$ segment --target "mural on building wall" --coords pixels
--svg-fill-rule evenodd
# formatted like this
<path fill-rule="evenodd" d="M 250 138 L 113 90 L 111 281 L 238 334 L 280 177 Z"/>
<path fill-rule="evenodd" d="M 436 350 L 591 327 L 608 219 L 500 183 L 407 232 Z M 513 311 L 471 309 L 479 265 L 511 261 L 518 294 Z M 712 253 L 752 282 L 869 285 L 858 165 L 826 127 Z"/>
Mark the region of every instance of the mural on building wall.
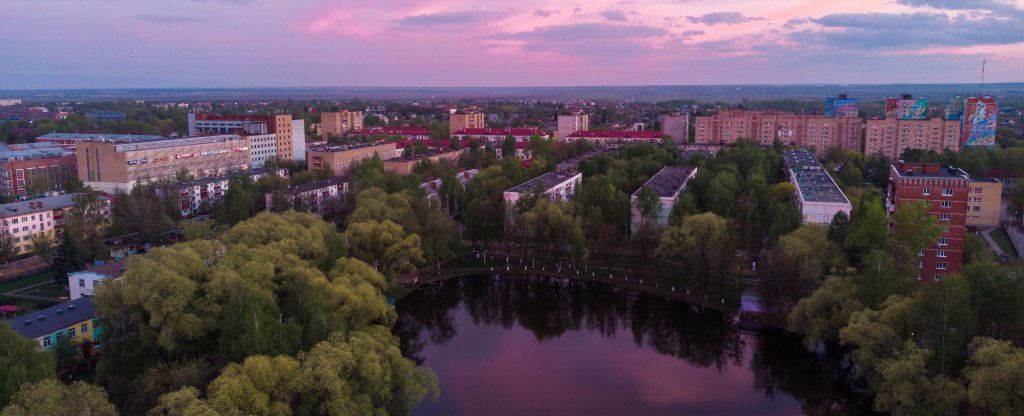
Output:
<path fill-rule="evenodd" d="M 995 134 L 997 122 L 998 105 L 994 99 L 988 98 L 970 98 L 966 100 L 964 107 L 964 115 L 962 119 L 962 130 L 964 135 L 963 146 L 982 147 L 993 147 L 995 144 Z"/>
<path fill-rule="evenodd" d="M 842 99 L 844 98 L 827 98 L 826 101 L 825 115 L 831 117 L 855 117 L 859 115 L 860 99 L 856 98 Z"/>
<path fill-rule="evenodd" d="M 887 99 L 886 104 L 886 118 L 894 118 L 904 120 L 923 120 L 927 118 L 927 101 L 924 99 Z"/>
<path fill-rule="evenodd" d="M 963 115 L 964 107 L 964 99 L 960 95 L 956 95 L 948 100 L 946 110 L 946 120 L 961 120 Z"/>

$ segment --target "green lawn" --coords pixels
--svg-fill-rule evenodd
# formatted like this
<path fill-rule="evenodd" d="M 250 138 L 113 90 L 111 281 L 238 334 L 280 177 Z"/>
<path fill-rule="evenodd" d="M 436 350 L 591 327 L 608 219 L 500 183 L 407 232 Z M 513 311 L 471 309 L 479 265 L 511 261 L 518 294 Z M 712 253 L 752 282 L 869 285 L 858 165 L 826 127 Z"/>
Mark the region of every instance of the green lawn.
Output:
<path fill-rule="evenodd" d="M 1001 227 L 990 233 L 992 238 L 1003 251 L 1012 258 L 1017 258 L 1017 253 L 1005 229 Z"/>
<path fill-rule="evenodd" d="M 53 281 L 55 271 L 48 271 L 38 274 L 24 277 L 5 282 L 0 284 L 0 294 L 6 293 L 44 282 Z"/>
<path fill-rule="evenodd" d="M 55 299 L 61 297 L 66 297 L 70 295 L 63 284 L 59 284 L 51 281 L 51 282 L 25 290 L 16 293 L 20 295 L 34 296 Z"/>

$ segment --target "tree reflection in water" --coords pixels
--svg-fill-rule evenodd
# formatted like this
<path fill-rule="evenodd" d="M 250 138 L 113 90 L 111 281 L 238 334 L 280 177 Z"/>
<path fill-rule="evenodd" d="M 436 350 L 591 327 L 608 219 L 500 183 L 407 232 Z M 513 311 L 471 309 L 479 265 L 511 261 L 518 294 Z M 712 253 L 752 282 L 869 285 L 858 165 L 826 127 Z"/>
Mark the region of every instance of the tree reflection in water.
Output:
<path fill-rule="evenodd" d="M 842 357 L 822 357 L 806 352 L 796 337 L 779 334 L 743 335 L 734 318 L 717 311 L 601 283 L 542 278 L 476 276 L 452 279 L 417 289 L 398 302 L 398 319 L 394 332 L 400 336 L 403 353 L 420 363 L 425 362 L 421 352 L 429 344 L 441 345 L 456 337 L 455 311 L 461 303 L 475 324 L 499 325 L 508 330 L 517 325 L 529 331 L 540 341 L 557 338 L 567 333 L 583 330 L 597 332 L 607 339 L 627 330 L 636 345 L 683 360 L 697 367 L 716 367 L 720 373 L 729 367 L 742 365 L 745 349 L 754 348 L 749 368 L 754 375 L 754 388 L 768 397 L 784 394 L 798 399 L 806 415 L 865 414 L 869 405 L 863 397 L 849 393 Z"/>

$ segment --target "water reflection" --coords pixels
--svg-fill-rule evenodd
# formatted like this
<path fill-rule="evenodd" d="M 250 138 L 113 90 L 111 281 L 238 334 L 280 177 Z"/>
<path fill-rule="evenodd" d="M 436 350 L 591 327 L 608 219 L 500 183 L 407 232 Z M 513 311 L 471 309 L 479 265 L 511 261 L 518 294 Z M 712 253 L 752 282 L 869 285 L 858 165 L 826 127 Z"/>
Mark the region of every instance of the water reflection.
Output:
<path fill-rule="evenodd" d="M 406 355 L 434 369 L 441 379 L 442 397 L 438 403 L 424 403 L 413 414 L 593 414 L 694 414 L 829 415 L 864 414 L 863 400 L 846 392 L 842 370 L 841 361 L 805 354 L 798 341 L 782 335 L 756 336 L 741 333 L 733 319 L 718 312 L 598 283 L 507 277 L 478 277 L 451 280 L 416 290 L 398 303 L 399 318 L 396 328 Z"/>

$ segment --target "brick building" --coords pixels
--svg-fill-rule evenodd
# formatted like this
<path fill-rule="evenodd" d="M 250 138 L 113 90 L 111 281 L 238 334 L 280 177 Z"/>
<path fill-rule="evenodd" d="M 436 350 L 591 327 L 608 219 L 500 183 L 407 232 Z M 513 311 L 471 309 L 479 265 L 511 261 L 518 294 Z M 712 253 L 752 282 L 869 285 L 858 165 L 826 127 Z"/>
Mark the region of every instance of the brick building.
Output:
<path fill-rule="evenodd" d="M 330 136 L 342 137 L 349 131 L 363 129 L 363 124 L 364 116 L 362 111 L 353 111 L 343 110 L 336 112 L 321 112 L 321 131 L 322 135 L 326 140 Z"/>
<path fill-rule="evenodd" d="M 449 133 L 465 129 L 481 129 L 486 128 L 486 115 L 480 112 L 460 112 L 449 115 Z"/>
<path fill-rule="evenodd" d="M 372 138 L 378 140 L 382 140 L 389 137 L 400 137 L 404 140 L 423 140 L 430 139 L 430 129 L 425 127 L 379 127 L 375 128 L 350 130 L 345 134 L 347 138 L 351 139 L 360 138 Z"/>
<path fill-rule="evenodd" d="M 230 133 L 242 135 L 252 135 L 275 134 L 275 142 L 276 156 L 285 160 L 296 160 L 295 151 L 304 147 L 304 142 L 296 143 L 296 138 L 300 138 L 304 141 L 304 134 L 296 136 L 293 132 L 294 125 L 291 114 L 265 115 L 220 115 L 204 113 L 188 113 L 188 126 L 189 136 L 197 136 L 203 134 L 225 134 Z"/>
<path fill-rule="evenodd" d="M 24 144 L 0 145 L 0 194 L 8 196 L 27 196 L 62 190 L 68 179 L 77 175 L 77 162 L 74 152 L 63 147 L 49 143 L 28 143 Z"/>
<path fill-rule="evenodd" d="M 528 142 L 535 135 L 543 139 L 547 139 L 551 137 L 545 132 L 535 128 L 470 128 L 452 132 L 452 139 L 467 140 L 471 137 L 481 139 L 496 145 L 500 145 L 507 137 L 511 136 L 518 142 Z"/>
<path fill-rule="evenodd" d="M 662 134 L 670 136 L 675 144 L 689 143 L 689 114 L 683 113 L 675 113 L 670 115 L 663 115 L 659 117 Z"/>
<path fill-rule="evenodd" d="M 454 164 L 465 151 L 465 147 L 461 149 L 455 150 L 448 149 L 444 150 L 439 149 L 429 151 L 428 153 L 424 153 L 383 160 L 383 166 L 385 170 L 399 174 L 408 174 L 412 172 L 414 168 L 424 160 L 428 160 L 434 163 L 445 162 Z"/>
<path fill-rule="evenodd" d="M 958 151 L 960 147 L 960 121 L 937 118 L 925 120 L 889 118 L 885 119 L 868 119 L 865 130 L 864 153 L 868 155 L 881 154 L 893 160 L 899 159 L 905 149 L 912 149 L 930 150 L 940 153 L 947 149 L 954 151 Z"/>
<path fill-rule="evenodd" d="M 753 140 L 764 146 L 772 145 L 777 139 L 785 144 L 805 148 L 814 148 L 820 157 L 830 148 L 837 147 L 857 152 L 861 152 L 861 142 L 862 120 L 856 117 L 831 117 L 815 115 L 802 115 L 769 111 L 757 111 L 729 110 L 714 115 L 696 117 L 694 124 L 694 142 L 698 144 L 733 144 L 742 139 Z"/>
<path fill-rule="evenodd" d="M 329 166 L 335 174 L 343 174 L 360 162 L 376 155 L 383 160 L 391 159 L 399 156 L 398 148 L 394 142 L 375 142 L 371 143 L 352 145 L 329 145 L 311 146 L 307 151 L 307 166 L 309 170 L 321 169 Z"/>
<path fill-rule="evenodd" d="M 936 218 L 943 231 L 939 240 L 918 252 L 918 279 L 926 281 L 939 280 L 953 273 L 959 273 L 962 269 L 965 228 L 967 220 L 968 201 L 970 190 L 970 178 L 963 170 L 952 167 L 944 167 L 938 164 L 899 162 L 891 167 L 886 204 L 887 212 L 891 216 L 902 206 L 909 203 L 925 203 L 928 207 L 927 214 Z"/>
<path fill-rule="evenodd" d="M 623 131 L 601 130 L 588 130 L 586 131 L 578 131 L 568 135 L 565 141 L 570 143 L 579 140 L 587 141 L 598 147 L 616 147 L 621 144 L 632 143 L 660 143 L 662 139 L 662 133 L 657 131 Z"/>

